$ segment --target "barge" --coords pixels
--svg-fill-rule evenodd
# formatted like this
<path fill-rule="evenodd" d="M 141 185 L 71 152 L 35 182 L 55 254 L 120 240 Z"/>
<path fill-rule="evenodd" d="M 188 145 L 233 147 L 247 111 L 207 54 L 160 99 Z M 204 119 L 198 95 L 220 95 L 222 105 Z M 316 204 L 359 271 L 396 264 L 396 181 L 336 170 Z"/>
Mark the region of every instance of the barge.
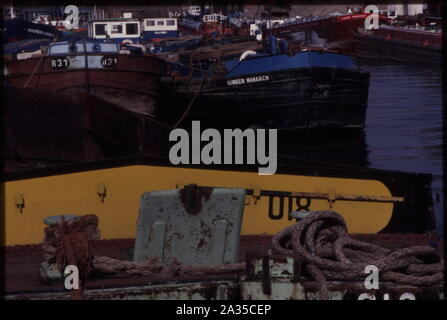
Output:
<path fill-rule="evenodd" d="M 159 155 L 163 153 L 163 145 L 160 141 L 167 140 L 170 128 L 150 118 L 83 92 L 73 92 L 25 88 L 5 87 L 4 92 L 4 102 L 1 108 L 5 118 L 4 128 L 5 146 L 3 155 L 5 160 L 4 168 L 7 172 L 93 160 L 134 155 L 134 154 Z"/>
<path fill-rule="evenodd" d="M 213 188 L 190 185 L 177 190 L 145 192 L 140 199 L 136 236 L 132 239 L 104 239 L 103 231 L 109 227 L 110 214 L 99 219 L 94 215 L 44 217 L 40 224 L 41 230 L 46 223 L 44 243 L 39 244 L 6 246 L 6 285 L 5 298 L 10 300 L 97 299 L 101 300 L 120 299 L 183 299 L 229 300 L 278 299 L 309 300 L 323 299 L 338 300 L 376 299 L 383 300 L 421 299 L 443 300 L 442 284 L 443 278 L 440 261 L 433 244 L 440 241 L 434 234 L 351 234 L 348 256 L 352 260 L 353 250 L 366 251 L 387 263 L 381 276 L 386 280 L 380 282 L 380 290 L 364 288 L 362 262 L 357 261 L 342 268 L 360 267 L 356 276 L 324 270 L 323 281 L 310 272 L 309 265 L 319 266 L 305 254 L 289 252 L 281 241 L 287 234 L 287 230 L 309 225 L 303 232 L 319 234 L 313 244 L 318 248 L 316 252 L 309 248 L 311 255 L 337 264 L 339 259 L 322 254 L 320 245 L 329 250 L 328 244 L 348 235 L 331 226 L 337 225 L 347 231 L 343 218 L 333 211 L 305 211 L 290 212 L 296 223 L 274 235 L 238 235 L 241 220 L 245 219 L 248 191 L 240 188 Z M 78 266 L 82 284 L 73 290 L 63 286 L 63 269 L 68 264 Z M 326 220 L 326 227 L 318 229 L 309 227 L 315 222 Z M 405 270 L 409 264 L 418 266 L 422 273 Z M 103 203 L 108 200 L 106 188 L 98 189 L 98 194 L 104 189 Z M 115 229 L 123 228 L 122 224 L 115 220 Z M 391 267 L 392 259 L 401 262 Z M 413 260 L 404 260 L 411 255 Z M 333 233 L 334 238 L 327 235 Z"/>
<path fill-rule="evenodd" d="M 8 43 L 25 40 L 38 39 L 56 40 L 62 38 L 62 33 L 54 27 L 50 25 L 46 25 L 27 21 L 17 18 L 6 20 L 1 21 L 3 33 L 3 39 L 4 43 Z"/>
<path fill-rule="evenodd" d="M 359 132 L 364 129 L 369 85 L 369 73 L 360 69 L 350 56 L 317 50 L 278 51 L 276 40 L 272 40 L 270 53 L 247 51 L 236 58 L 216 62 L 208 70 L 196 71 L 171 65 L 170 76 L 162 77 L 162 94 L 166 99 L 160 115 L 162 120 L 167 122 L 171 119 L 181 119 L 184 114 L 182 126 L 193 120 L 200 120 L 205 127 L 222 128 L 273 128 L 282 131 L 329 129 L 348 129 Z"/>
<path fill-rule="evenodd" d="M 10 85 L 20 88 L 28 88 L 64 91 L 84 92 L 133 111 L 148 115 L 153 115 L 158 107 L 159 97 L 159 84 L 164 64 L 162 60 L 152 56 L 143 56 L 124 54 L 116 43 L 111 43 L 92 41 L 64 41 L 50 43 L 44 53 L 41 48 L 35 52 L 19 54 L 5 62 L 4 78 Z"/>
<path fill-rule="evenodd" d="M 194 165 L 173 166 L 163 157 L 126 157 L 61 165 L 52 165 L 45 168 L 11 169 L 5 174 L 4 187 L 5 193 L 6 231 L 5 238 L 7 246 L 35 244 L 41 242 L 44 217 L 59 214 L 79 214 L 92 213 L 99 217 L 103 239 L 121 239 L 134 238 L 140 197 L 145 192 L 163 190 L 179 190 L 190 184 L 205 187 L 241 188 L 248 192 L 241 231 L 241 235 L 273 234 L 295 222 L 289 213 L 298 210 L 335 210 L 345 218 L 349 233 L 373 234 L 380 233 L 425 233 L 435 231 L 435 225 L 431 187 L 431 175 L 406 173 L 372 169 L 341 168 L 337 167 L 279 165 L 276 175 L 258 175 L 256 167 L 223 165 L 210 167 Z"/>
<path fill-rule="evenodd" d="M 442 64 L 442 31 L 426 30 L 419 28 L 412 28 L 384 26 L 380 26 L 380 28 L 367 32 L 361 32 L 355 36 L 355 51 L 358 56 L 367 58 L 384 59 L 401 62 L 411 63 L 438 64 Z"/>
<path fill-rule="evenodd" d="M 323 299 L 340 300 L 375 299 L 381 300 L 416 299 L 440 300 L 444 298 L 442 276 L 439 272 L 439 256 L 443 251 L 441 239 L 436 235 L 430 188 L 431 175 L 394 172 L 381 170 L 302 167 L 280 167 L 276 176 L 261 176 L 249 168 L 205 168 L 198 166 L 173 167 L 159 158 L 121 158 L 24 170 L 13 169 L 5 174 L 2 187 L 5 193 L 6 284 L 4 298 L 10 300 L 58 300 L 79 299 L 98 300 L 133 299 L 156 300 L 161 299 L 248 300 L 271 299 L 314 300 Z M 380 290 L 366 289 L 362 277 L 343 281 L 335 272 L 322 284 L 308 269 L 309 262 L 295 254 L 275 251 L 278 237 L 286 230 L 296 226 L 310 216 L 337 216 L 356 245 L 379 246 L 386 252 L 402 250 L 410 254 L 408 245 L 423 252 L 429 273 L 410 277 L 408 281 L 380 280 Z M 68 263 L 80 269 L 81 287 L 74 290 L 64 287 L 63 270 Z M 69 240 L 56 247 L 59 236 Z M 63 261 L 54 258 L 63 254 Z"/>
<path fill-rule="evenodd" d="M 334 13 L 329 15 L 318 17 L 312 17 L 297 19 L 295 21 L 281 24 L 271 27 L 264 31 L 268 34 L 275 35 L 290 36 L 299 33 L 304 33 L 304 42 L 310 41 L 311 33 L 316 32 L 320 38 L 326 39 L 328 46 L 352 52 L 354 48 L 354 37 L 358 29 L 365 27 L 365 21 L 371 13 L 352 13 L 346 14 L 338 13 Z M 389 23 L 390 19 L 380 13 L 378 16 L 379 23 Z"/>

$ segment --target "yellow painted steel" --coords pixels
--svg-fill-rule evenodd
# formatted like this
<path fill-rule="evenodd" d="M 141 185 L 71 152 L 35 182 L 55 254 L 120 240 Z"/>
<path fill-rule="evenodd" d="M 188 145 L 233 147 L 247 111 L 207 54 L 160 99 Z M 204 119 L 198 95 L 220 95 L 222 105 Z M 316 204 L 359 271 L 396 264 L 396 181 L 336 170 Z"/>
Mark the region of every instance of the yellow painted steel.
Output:
<path fill-rule="evenodd" d="M 88 171 L 5 182 L 6 220 L 6 245 L 39 243 L 43 238 L 44 218 L 51 215 L 66 214 L 96 214 L 99 219 L 99 226 L 103 239 L 134 238 L 140 198 L 143 193 L 156 190 L 170 190 L 192 183 L 203 186 L 236 187 L 248 189 L 302 192 L 352 194 L 376 196 L 391 196 L 390 192 L 384 184 L 375 180 L 350 179 L 278 174 L 269 176 L 259 175 L 255 172 L 244 172 L 141 165 L 133 165 L 121 167 Z M 332 209 L 328 200 L 322 199 L 312 199 L 309 210 L 334 210 L 340 213 L 346 220 L 349 232 L 356 233 L 376 233 L 386 226 L 392 215 L 393 203 L 342 201 L 338 200 L 332 203 Z M 288 213 L 282 219 L 274 220 L 268 217 L 269 198 L 264 196 L 257 199 L 252 196 L 247 196 L 247 204 L 244 211 L 242 234 L 272 234 L 295 222 L 288 219 Z M 278 212 L 280 198 L 273 198 L 273 211 Z M 289 213 L 288 201 L 284 201 L 284 212 Z M 18 199 L 24 202 L 20 205 Z"/>

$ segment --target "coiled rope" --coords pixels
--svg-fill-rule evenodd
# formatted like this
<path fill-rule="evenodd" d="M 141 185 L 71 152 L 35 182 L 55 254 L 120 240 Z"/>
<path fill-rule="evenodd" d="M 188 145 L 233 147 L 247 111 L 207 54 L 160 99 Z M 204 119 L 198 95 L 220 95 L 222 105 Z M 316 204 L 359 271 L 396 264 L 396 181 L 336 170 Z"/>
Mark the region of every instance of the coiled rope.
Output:
<path fill-rule="evenodd" d="M 277 233 L 272 240 L 272 253 L 297 256 L 303 263 L 303 267 L 318 284 L 320 299 L 328 299 L 329 295 L 326 280 L 347 281 L 365 281 L 365 266 L 374 265 L 379 269 L 380 280 L 415 286 L 428 286 L 441 284 L 444 278 L 442 265 L 432 246 L 414 246 L 396 250 L 391 250 L 369 243 L 353 239 L 348 235 L 346 225 L 342 216 L 332 211 L 314 211 L 293 225 Z M 51 264 L 56 263 L 61 270 L 68 264 L 78 265 L 82 283 L 92 271 L 103 273 L 151 276 L 158 275 L 163 276 L 196 275 L 226 273 L 243 273 L 246 267 L 245 262 L 225 265 L 200 265 L 184 266 L 174 259 L 167 265 L 155 258 L 140 262 L 126 261 L 103 256 L 93 256 L 90 249 L 92 241 L 99 238 L 98 221 L 96 215 L 85 215 L 70 221 L 60 220 L 57 224 L 45 228 L 44 260 Z"/>
<path fill-rule="evenodd" d="M 352 239 L 348 234 L 345 222 L 342 216 L 332 211 L 317 211 L 311 213 L 295 224 L 281 231 L 272 238 L 273 253 L 298 256 L 304 263 L 307 271 L 313 279 L 317 282 L 321 299 L 328 299 L 329 295 L 326 283 L 327 280 L 362 281 L 366 278 L 365 271 L 366 266 L 373 265 L 378 268 L 380 279 L 397 283 L 416 286 L 428 286 L 443 283 L 443 267 L 440 262 L 432 263 L 426 263 L 437 258 L 435 250 L 432 246 L 413 246 L 393 251 L 373 244 Z"/>

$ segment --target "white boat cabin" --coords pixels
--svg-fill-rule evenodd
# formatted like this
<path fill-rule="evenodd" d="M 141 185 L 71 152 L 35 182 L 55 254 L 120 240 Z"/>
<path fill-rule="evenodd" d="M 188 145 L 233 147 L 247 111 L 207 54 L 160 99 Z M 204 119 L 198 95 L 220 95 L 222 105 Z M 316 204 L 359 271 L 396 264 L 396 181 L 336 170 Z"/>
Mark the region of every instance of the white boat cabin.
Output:
<path fill-rule="evenodd" d="M 119 61 L 119 54 L 120 52 L 118 43 L 108 42 L 86 41 L 63 41 L 59 42 L 53 43 L 48 46 L 47 55 L 50 57 L 49 62 L 51 68 L 56 70 L 73 69 L 81 69 L 85 68 L 92 69 L 101 69 L 115 67 Z"/>
<path fill-rule="evenodd" d="M 119 54 L 119 47 L 117 43 L 107 43 L 91 41 L 79 41 L 73 42 L 67 41 L 63 41 L 50 44 L 48 48 L 48 55 L 60 55 L 75 54 L 94 53 L 98 53 Z"/>
<path fill-rule="evenodd" d="M 93 21 L 89 23 L 88 28 L 88 34 L 90 38 L 97 40 L 115 42 L 120 43 L 124 41 L 131 43 L 139 43 L 141 36 L 141 32 L 140 23 L 138 19 L 127 19 L 120 18 L 116 19 L 109 19 Z"/>
<path fill-rule="evenodd" d="M 143 20 L 143 41 L 150 41 L 165 38 L 169 38 L 178 37 L 178 23 L 177 18 L 148 18 Z"/>

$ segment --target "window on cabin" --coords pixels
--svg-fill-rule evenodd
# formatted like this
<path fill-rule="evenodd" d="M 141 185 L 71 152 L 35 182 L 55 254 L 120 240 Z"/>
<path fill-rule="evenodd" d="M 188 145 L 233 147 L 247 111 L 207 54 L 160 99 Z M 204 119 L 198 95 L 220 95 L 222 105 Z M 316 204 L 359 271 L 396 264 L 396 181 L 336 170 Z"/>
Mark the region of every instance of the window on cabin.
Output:
<path fill-rule="evenodd" d="M 123 26 L 120 24 L 112 24 L 111 34 L 122 34 L 123 32 Z"/>
<path fill-rule="evenodd" d="M 106 24 L 95 24 L 95 34 L 96 36 L 100 35 L 98 36 L 106 35 Z"/>
<path fill-rule="evenodd" d="M 138 35 L 138 23 L 130 23 L 126 24 L 126 34 L 129 35 Z"/>
<path fill-rule="evenodd" d="M 164 25 L 164 21 L 157 21 L 157 25 L 159 26 L 163 26 Z"/>
<path fill-rule="evenodd" d="M 146 26 L 155 26 L 155 21 L 153 20 L 147 20 L 146 22 Z"/>
<path fill-rule="evenodd" d="M 54 45 L 50 46 L 49 50 L 49 54 L 64 54 L 69 53 L 68 45 L 67 44 L 63 44 L 61 45 Z"/>
<path fill-rule="evenodd" d="M 166 22 L 167 26 L 174 26 L 175 24 L 175 20 L 167 20 Z"/>

